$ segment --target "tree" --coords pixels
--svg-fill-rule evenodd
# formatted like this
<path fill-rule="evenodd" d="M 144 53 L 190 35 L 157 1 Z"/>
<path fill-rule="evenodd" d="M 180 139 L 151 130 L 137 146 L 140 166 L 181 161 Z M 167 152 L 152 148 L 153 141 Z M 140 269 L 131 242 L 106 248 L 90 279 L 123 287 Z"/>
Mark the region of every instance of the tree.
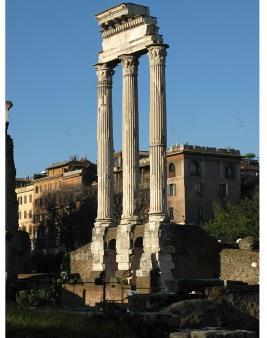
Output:
<path fill-rule="evenodd" d="M 144 223 L 148 220 L 149 204 L 149 189 L 140 189 L 139 194 L 138 200 L 136 202 L 136 207 L 135 214 L 139 216 L 139 218 L 140 222 Z M 116 194 L 115 192 L 113 199 L 113 203 L 114 217 L 116 224 L 119 224 L 120 222 L 121 217 L 123 209 L 122 206 L 122 202 L 123 196 L 122 192 L 117 192 Z"/>
<path fill-rule="evenodd" d="M 247 236 L 255 236 L 257 239 L 259 236 L 259 204 L 257 200 L 253 200 L 246 198 L 237 203 L 230 203 L 228 200 L 221 204 L 214 202 L 213 217 L 209 222 L 202 224 L 202 227 L 211 235 L 220 240 L 225 241 L 235 241 L 239 238 L 243 238 Z"/>
<path fill-rule="evenodd" d="M 256 154 L 254 153 L 248 153 L 241 156 L 244 158 L 252 159 L 256 157 Z"/>
<path fill-rule="evenodd" d="M 38 225 L 38 230 L 36 244 L 36 249 L 49 247 L 55 248 L 63 245 L 67 251 L 73 250 L 78 246 L 80 246 L 90 241 L 92 229 L 96 215 L 96 207 L 97 203 L 96 198 L 96 190 L 92 187 L 64 187 L 61 189 L 43 193 L 39 199 L 35 200 L 35 208 L 34 210 L 35 218 L 34 222 Z"/>

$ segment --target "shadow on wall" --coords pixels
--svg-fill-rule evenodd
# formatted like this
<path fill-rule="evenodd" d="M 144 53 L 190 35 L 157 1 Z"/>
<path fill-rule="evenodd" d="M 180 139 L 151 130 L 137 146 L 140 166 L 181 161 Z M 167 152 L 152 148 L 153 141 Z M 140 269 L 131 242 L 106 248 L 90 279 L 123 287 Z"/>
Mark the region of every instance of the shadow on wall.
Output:
<path fill-rule="evenodd" d="M 201 227 L 194 225 L 181 225 L 173 224 L 173 231 L 175 238 L 175 253 L 173 256 L 175 267 L 173 274 L 175 279 L 214 278 L 219 278 L 220 274 L 220 262 L 218 241 L 214 238 L 210 237 Z"/>
<path fill-rule="evenodd" d="M 86 304 L 86 292 L 87 292 L 86 288 L 82 287 L 83 286 L 78 287 L 74 285 L 73 286 L 69 286 L 69 289 L 62 287 L 61 292 L 61 303 L 65 305 L 63 306 L 73 307 L 73 308 L 77 307 L 90 308 L 90 306 Z"/>

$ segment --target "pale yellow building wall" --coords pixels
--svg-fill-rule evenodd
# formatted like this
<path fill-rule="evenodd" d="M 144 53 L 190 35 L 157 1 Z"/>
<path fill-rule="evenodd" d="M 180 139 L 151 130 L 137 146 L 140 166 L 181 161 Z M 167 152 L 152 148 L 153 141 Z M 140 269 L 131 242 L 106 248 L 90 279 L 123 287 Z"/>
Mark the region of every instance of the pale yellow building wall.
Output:
<path fill-rule="evenodd" d="M 24 229 L 30 234 L 30 238 L 33 234 L 33 214 L 34 196 L 33 185 L 29 185 L 24 187 L 16 188 L 17 199 L 19 204 L 18 205 L 18 211 L 19 215 L 18 219 L 19 223 L 19 227 L 20 229 Z"/>

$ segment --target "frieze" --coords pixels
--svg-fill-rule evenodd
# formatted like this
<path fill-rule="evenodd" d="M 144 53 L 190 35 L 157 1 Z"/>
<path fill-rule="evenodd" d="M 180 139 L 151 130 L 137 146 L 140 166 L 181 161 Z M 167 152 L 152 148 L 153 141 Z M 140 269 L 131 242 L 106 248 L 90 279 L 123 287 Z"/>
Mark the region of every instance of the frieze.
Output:
<path fill-rule="evenodd" d="M 145 23 L 144 17 L 138 17 L 140 18 L 132 19 L 134 20 L 128 19 L 130 21 L 124 22 L 122 23 L 118 25 L 118 24 L 114 22 L 114 25 L 118 26 L 114 28 L 109 28 L 108 30 L 104 30 L 102 35 L 104 39 L 115 34 L 117 34 L 123 31 L 125 31 L 136 27 Z"/>

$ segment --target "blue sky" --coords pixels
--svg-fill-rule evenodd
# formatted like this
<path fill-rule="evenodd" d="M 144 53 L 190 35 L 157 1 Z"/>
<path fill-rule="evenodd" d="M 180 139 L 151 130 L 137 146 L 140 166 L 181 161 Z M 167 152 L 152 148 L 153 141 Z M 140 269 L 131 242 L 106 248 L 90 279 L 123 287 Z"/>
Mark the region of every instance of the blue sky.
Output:
<path fill-rule="evenodd" d="M 41 171 L 51 163 L 68 159 L 72 154 L 87 155 L 88 159 L 95 161 L 97 157 L 96 128 L 96 77 L 93 65 L 97 62 L 97 53 L 101 48 L 101 38 L 94 14 L 120 3 L 116 1 L 78 0 L 48 0 L 44 1 L 28 0 L 7 0 L 6 5 L 6 96 L 14 105 L 10 113 L 10 121 L 9 132 L 14 140 L 17 177 L 24 177 Z M 158 18 L 158 24 L 166 42 L 171 46 L 168 50 L 166 73 L 167 81 L 167 113 L 168 145 L 184 143 L 240 149 L 242 153 L 259 152 L 258 137 L 258 1 L 254 0 L 155 0 L 134 2 L 150 7 L 150 13 Z M 149 73 L 147 57 L 143 56 L 140 61 L 139 74 L 140 147 L 147 150 L 149 133 Z M 115 70 L 113 94 L 114 128 L 114 141 L 116 150 L 121 150 L 121 69 L 118 65 Z"/>

